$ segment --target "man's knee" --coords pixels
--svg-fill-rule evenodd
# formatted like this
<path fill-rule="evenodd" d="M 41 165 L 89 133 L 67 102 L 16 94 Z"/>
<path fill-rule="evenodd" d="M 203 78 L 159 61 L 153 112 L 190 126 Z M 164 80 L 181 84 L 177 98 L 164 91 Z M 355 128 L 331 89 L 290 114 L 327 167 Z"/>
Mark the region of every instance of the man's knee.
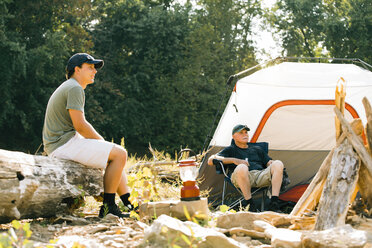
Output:
<path fill-rule="evenodd" d="M 282 174 L 284 167 L 284 166 L 283 162 L 279 160 L 274 160 L 276 161 L 273 161 L 271 166 L 274 173 L 275 172 L 281 172 Z"/>
<path fill-rule="evenodd" d="M 242 164 L 241 164 L 239 165 L 238 165 L 234 171 L 236 174 L 238 178 L 249 178 L 249 169 L 246 165 Z"/>
<path fill-rule="evenodd" d="M 127 151 L 122 147 L 118 145 L 115 145 L 112 149 L 110 153 L 109 158 L 110 161 L 117 160 L 121 160 L 125 162 L 127 159 Z"/>

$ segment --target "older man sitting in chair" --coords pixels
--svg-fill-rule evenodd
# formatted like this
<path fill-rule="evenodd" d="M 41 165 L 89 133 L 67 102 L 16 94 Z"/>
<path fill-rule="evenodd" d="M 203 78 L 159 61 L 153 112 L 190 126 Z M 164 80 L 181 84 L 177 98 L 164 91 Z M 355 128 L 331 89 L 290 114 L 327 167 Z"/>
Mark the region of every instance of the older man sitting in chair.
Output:
<path fill-rule="evenodd" d="M 269 210 L 277 212 L 280 211 L 278 198 L 282 182 L 284 164 L 279 160 L 272 160 L 265 151 L 264 151 L 259 147 L 247 145 L 249 137 L 248 132 L 250 129 L 245 125 L 238 124 L 232 129 L 232 137 L 235 143 L 225 148 L 217 154 L 211 156 L 208 161 L 208 165 L 213 165 L 213 159 L 221 160 L 223 164 L 229 167 L 230 171 L 234 170 L 231 175 L 231 180 L 235 186 L 240 188 L 243 194 L 244 198 L 242 202 L 242 206 L 245 207 L 249 205 L 249 211 L 257 212 L 258 208 L 255 205 L 252 199 L 251 192 L 251 187 L 261 187 L 272 186 L 272 196 L 269 206 Z"/>

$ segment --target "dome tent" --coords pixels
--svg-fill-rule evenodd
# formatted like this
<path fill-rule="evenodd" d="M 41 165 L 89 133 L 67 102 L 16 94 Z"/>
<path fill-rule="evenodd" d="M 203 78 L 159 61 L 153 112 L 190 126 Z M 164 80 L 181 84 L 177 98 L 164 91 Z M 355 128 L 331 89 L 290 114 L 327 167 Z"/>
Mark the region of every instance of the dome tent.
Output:
<path fill-rule="evenodd" d="M 346 81 L 345 116 L 349 122 L 354 118 L 361 118 L 364 125 L 366 121 L 362 100 L 364 96 L 371 100 L 372 94 L 372 72 L 354 64 L 317 63 L 284 62 L 260 70 L 238 80 L 222 115 L 209 145 L 211 149 L 205 157 L 199 171 L 199 178 L 203 179 L 200 185 L 201 190 L 210 189 L 210 201 L 218 198 L 222 187 L 223 179 L 220 175 L 217 175 L 214 168 L 207 165 L 207 158 L 230 144 L 231 140 L 231 130 L 237 124 L 244 124 L 250 127 L 250 142 L 259 142 L 264 141 L 269 143 L 269 157 L 281 160 L 284 164 L 291 180 L 290 189 L 298 185 L 308 184 L 316 173 L 327 154 L 335 146 L 336 140 L 335 136 L 334 105 L 336 84 L 342 78 Z"/>

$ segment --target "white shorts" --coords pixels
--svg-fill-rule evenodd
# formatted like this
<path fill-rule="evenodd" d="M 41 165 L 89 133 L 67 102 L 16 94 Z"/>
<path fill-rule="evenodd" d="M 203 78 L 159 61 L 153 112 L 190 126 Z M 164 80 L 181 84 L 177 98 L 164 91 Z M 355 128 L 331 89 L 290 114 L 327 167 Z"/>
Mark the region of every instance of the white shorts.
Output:
<path fill-rule="evenodd" d="M 49 155 L 50 157 L 71 160 L 78 162 L 87 166 L 96 168 L 100 168 L 105 169 L 108 162 L 109 155 L 111 151 L 115 144 L 110 142 L 94 139 L 87 139 L 83 137 L 77 132 L 74 137 L 70 139 L 67 143 L 59 147 Z"/>

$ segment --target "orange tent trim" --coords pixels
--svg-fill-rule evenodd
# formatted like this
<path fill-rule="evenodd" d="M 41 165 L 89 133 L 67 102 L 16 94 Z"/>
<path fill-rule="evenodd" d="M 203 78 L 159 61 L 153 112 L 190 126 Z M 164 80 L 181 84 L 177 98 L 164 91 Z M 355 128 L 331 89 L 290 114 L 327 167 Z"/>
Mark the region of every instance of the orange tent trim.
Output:
<path fill-rule="evenodd" d="M 279 108 L 284 106 L 297 105 L 335 105 L 335 100 L 285 100 L 276 103 L 269 108 L 265 113 L 260 122 L 250 142 L 256 142 L 263 129 L 268 119 L 275 110 Z M 345 108 L 349 111 L 353 118 L 359 118 L 359 116 L 355 109 L 350 105 L 347 103 L 345 103 Z M 365 144 L 366 144 L 366 138 L 364 132 L 363 132 L 362 136 Z"/>

